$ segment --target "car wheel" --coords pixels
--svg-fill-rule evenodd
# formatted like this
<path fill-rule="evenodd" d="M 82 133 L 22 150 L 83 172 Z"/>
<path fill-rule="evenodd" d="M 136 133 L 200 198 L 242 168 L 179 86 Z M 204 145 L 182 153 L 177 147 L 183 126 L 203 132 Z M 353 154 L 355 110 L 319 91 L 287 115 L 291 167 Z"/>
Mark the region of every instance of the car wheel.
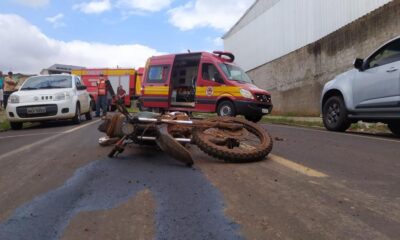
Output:
<path fill-rule="evenodd" d="M 85 116 L 86 120 L 90 121 L 88 120 L 92 120 L 92 111 L 90 107 L 87 113 L 85 113 Z"/>
<path fill-rule="evenodd" d="M 256 123 L 260 121 L 262 119 L 263 115 L 246 115 L 245 118 L 246 120 Z"/>
<path fill-rule="evenodd" d="M 352 122 L 348 120 L 347 114 L 347 110 L 345 106 L 343 98 L 339 96 L 331 96 L 326 102 L 323 107 L 323 121 L 324 125 L 328 130 L 333 131 L 343 132 L 347 130 L 350 126 Z"/>
<path fill-rule="evenodd" d="M 92 111 L 96 111 L 96 102 L 93 100 L 91 100 L 90 103 L 90 107 Z"/>
<path fill-rule="evenodd" d="M 23 125 L 23 123 L 21 122 L 10 122 L 10 125 L 11 129 L 15 130 L 19 130 L 22 129 Z"/>
<path fill-rule="evenodd" d="M 388 127 L 393 134 L 398 137 L 400 137 L 400 121 L 396 121 L 398 122 L 390 122 L 388 123 Z"/>
<path fill-rule="evenodd" d="M 236 116 L 236 110 L 234 104 L 230 101 L 223 101 L 218 105 L 217 112 L 218 116 L 232 116 L 232 117 Z"/>
<path fill-rule="evenodd" d="M 81 118 L 80 105 L 78 104 L 77 103 L 76 108 L 75 115 L 73 119 L 71 120 L 76 124 L 80 124 L 81 120 Z"/>

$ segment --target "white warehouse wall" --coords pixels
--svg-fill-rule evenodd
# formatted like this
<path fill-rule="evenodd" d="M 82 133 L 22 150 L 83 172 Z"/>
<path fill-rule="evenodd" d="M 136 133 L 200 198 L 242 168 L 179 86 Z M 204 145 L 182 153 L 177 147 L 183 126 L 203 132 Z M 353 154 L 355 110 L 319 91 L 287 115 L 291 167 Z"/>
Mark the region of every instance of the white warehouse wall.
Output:
<path fill-rule="evenodd" d="M 236 57 L 236 62 L 246 71 L 253 69 L 316 41 L 393 0 L 280 0 L 245 26 L 235 32 L 235 26 L 224 38 L 224 47 L 226 51 L 230 51 L 234 53 Z M 251 8 L 247 14 L 252 14 Z M 258 0 L 261 1 L 271 1 L 269 0 Z M 258 2 L 253 7 L 257 7 Z"/>

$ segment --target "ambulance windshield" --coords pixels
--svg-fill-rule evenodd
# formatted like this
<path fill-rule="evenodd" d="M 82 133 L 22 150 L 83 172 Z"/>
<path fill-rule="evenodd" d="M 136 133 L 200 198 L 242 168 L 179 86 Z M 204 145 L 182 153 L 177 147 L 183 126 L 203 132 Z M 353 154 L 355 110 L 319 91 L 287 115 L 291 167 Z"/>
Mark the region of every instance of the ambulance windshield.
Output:
<path fill-rule="evenodd" d="M 233 65 L 230 65 L 223 63 L 218 64 L 223 71 L 227 78 L 227 79 L 240 82 L 247 83 L 253 83 L 253 82 L 249 77 L 242 69 L 238 67 Z"/>

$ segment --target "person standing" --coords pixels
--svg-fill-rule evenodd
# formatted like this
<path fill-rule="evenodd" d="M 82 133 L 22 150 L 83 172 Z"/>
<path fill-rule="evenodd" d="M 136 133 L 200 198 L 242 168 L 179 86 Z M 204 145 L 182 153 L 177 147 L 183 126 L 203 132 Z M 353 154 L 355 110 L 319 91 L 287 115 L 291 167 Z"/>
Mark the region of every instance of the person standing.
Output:
<path fill-rule="evenodd" d="M 2 71 L 0 71 L 0 110 L 3 106 L 3 99 L 4 101 L 3 97 L 4 77 Z"/>
<path fill-rule="evenodd" d="M 124 90 L 122 85 L 119 85 L 118 89 L 117 90 L 118 98 L 120 99 L 124 99 L 126 95 L 126 91 Z"/>
<path fill-rule="evenodd" d="M 14 81 L 13 77 L 13 73 L 12 72 L 8 72 L 8 77 L 7 75 L 4 79 L 4 108 L 8 107 L 7 106 L 9 96 L 15 91 L 15 86 L 18 84 Z"/>
<path fill-rule="evenodd" d="M 114 95 L 111 85 L 108 79 L 105 79 L 104 75 L 102 74 L 101 73 L 99 79 L 97 83 L 98 88 L 98 92 L 96 104 L 96 117 L 100 117 L 100 107 L 102 110 L 102 115 L 105 116 L 107 112 L 107 95 L 108 91 L 111 95 Z"/>
<path fill-rule="evenodd" d="M 112 103 L 112 97 L 110 91 L 107 91 L 107 111 L 112 111 L 111 107 Z"/>
<path fill-rule="evenodd" d="M 115 100 L 117 104 L 124 104 L 125 100 L 126 92 L 123 88 L 122 85 L 119 85 L 117 89 L 117 95 L 115 96 Z"/>

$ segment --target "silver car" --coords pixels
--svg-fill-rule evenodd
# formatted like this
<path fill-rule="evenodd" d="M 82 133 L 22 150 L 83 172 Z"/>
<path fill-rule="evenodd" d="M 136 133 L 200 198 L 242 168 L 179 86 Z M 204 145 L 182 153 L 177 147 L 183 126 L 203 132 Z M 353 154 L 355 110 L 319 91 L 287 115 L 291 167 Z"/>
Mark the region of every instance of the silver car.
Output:
<path fill-rule="evenodd" d="M 387 123 L 389 128 L 395 135 L 400 136 L 400 36 L 380 47 L 365 60 L 357 58 L 354 63 L 355 68 L 339 75 L 333 80 L 326 83 L 323 89 L 321 100 L 321 105 L 323 117 L 323 123 L 328 130 L 335 131 L 344 131 L 348 129 L 351 124 L 361 120 L 367 122 L 380 122 Z"/>

